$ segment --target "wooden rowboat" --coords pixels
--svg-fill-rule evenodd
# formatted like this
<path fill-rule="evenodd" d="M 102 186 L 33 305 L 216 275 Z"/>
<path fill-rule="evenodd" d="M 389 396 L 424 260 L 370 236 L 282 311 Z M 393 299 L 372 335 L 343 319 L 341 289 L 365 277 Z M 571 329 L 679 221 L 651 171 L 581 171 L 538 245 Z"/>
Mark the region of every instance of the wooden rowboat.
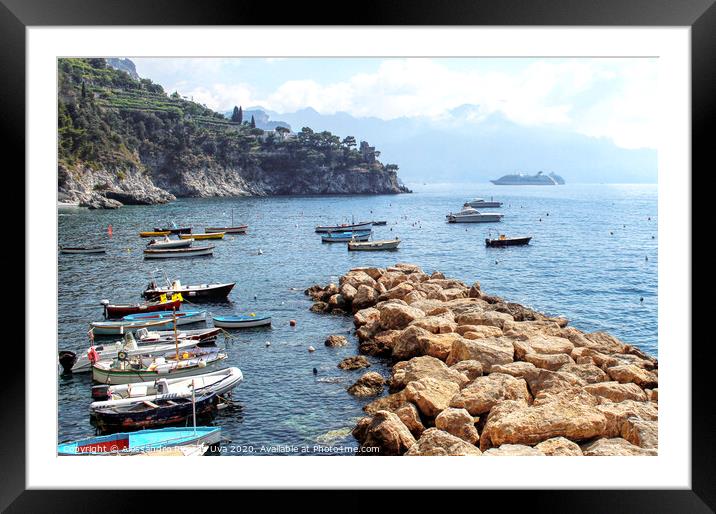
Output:
<path fill-rule="evenodd" d="M 383 240 L 359 242 L 357 241 L 349 241 L 347 246 L 349 251 L 372 251 L 393 250 L 397 250 L 401 240 L 397 238 L 393 240 Z"/>
<path fill-rule="evenodd" d="M 169 235 L 171 232 L 167 230 L 163 231 L 147 231 L 141 232 L 140 231 L 139 236 L 143 238 L 150 237 L 157 237 Z"/>
<path fill-rule="evenodd" d="M 146 249 L 143 251 L 145 259 L 176 258 L 202 256 L 209 256 L 213 255 L 214 246 L 210 245 L 203 247 L 196 247 L 172 249 Z"/>
<path fill-rule="evenodd" d="M 102 254 L 106 253 L 106 248 L 99 246 L 89 246 L 85 247 L 60 247 L 60 253 L 67 254 Z"/>
<path fill-rule="evenodd" d="M 248 228 L 248 225 L 239 225 L 241 226 L 229 227 L 206 227 L 204 232 L 208 234 L 212 233 L 216 233 L 221 232 L 226 233 L 241 234 L 245 234 Z"/>
<path fill-rule="evenodd" d="M 492 239 L 486 238 L 485 243 L 486 247 L 502 247 L 511 246 L 528 245 L 532 237 L 520 237 L 508 238 L 501 234 L 500 237 L 496 239 Z"/>
<path fill-rule="evenodd" d="M 207 240 L 210 239 L 223 239 L 226 232 L 213 232 L 215 233 L 193 234 L 179 234 L 179 238 L 182 239 Z"/>
<path fill-rule="evenodd" d="M 88 456 L 93 455 L 133 455 L 160 450 L 167 448 L 178 448 L 190 445 L 203 444 L 212 445 L 218 443 L 221 437 L 221 427 L 177 427 L 139 431 L 102 436 L 97 436 L 59 444 L 57 448 L 58 455 Z"/>
<path fill-rule="evenodd" d="M 335 231 L 344 231 L 367 230 L 371 230 L 373 223 L 371 222 L 362 222 L 355 224 L 344 224 L 332 226 L 318 226 L 314 229 L 316 233 L 323 233 Z"/>
<path fill-rule="evenodd" d="M 233 316 L 217 316 L 213 317 L 214 326 L 224 328 L 248 328 L 262 326 L 271 325 L 271 316 L 259 316 L 255 315 L 239 316 L 231 315 Z"/>

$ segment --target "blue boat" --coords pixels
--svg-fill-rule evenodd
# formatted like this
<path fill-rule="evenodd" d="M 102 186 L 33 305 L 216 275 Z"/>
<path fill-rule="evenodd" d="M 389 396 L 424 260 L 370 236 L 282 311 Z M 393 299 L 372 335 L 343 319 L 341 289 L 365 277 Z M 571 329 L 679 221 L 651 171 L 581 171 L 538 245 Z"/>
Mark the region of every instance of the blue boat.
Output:
<path fill-rule="evenodd" d="M 131 314 L 123 317 L 121 320 L 133 322 L 172 321 L 176 315 L 176 322 L 177 326 L 199 322 L 206 321 L 206 311 L 190 310 L 186 310 L 184 311 L 164 311 L 150 312 Z"/>
<path fill-rule="evenodd" d="M 354 231 L 334 232 L 330 232 L 322 235 L 322 242 L 338 242 L 361 241 L 368 241 L 371 235 L 372 231 L 370 229 L 365 231 Z"/>
<path fill-rule="evenodd" d="M 203 427 L 184 427 L 143 430 L 135 432 L 116 433 L 111 435 L 91 437 L 77 441 L 58 444 L 58 455 L 134 455 L 158 450 L 171 447 L 200 444 L 214 445 L 220 441 L 221 427 Z"/>
<path fill-rule="evenodd" d="M 269 325 L 271 325 L 271 316 L 262 316 L 253 314 L 242 316 L 237 315 L 225 316 L 217 316 L 213 317 L 214 326 L 224 328 L 248 328 Z"/>

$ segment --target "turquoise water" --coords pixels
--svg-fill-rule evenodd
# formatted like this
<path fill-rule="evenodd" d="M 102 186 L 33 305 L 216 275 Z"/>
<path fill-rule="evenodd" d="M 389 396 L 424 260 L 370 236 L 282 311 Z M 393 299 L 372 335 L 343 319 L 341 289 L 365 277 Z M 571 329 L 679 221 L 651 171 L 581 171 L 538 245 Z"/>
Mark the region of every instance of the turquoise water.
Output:
<path fill-rule="evenodd" d="M 245 379 L 235 392 L 236 405 L 222 411 L 213 423 L 224 428 L 226 454 L 307 454 L 341 453 L 356 445 L 349 432 L 367 400 L 356 399 L 344 391 L 366 370 L 347 372 L 335 367 L 342 358 L 356 354 L 357 341 L 343 348 L 326 348 L 322 343 L 329 334 L 348 334 L 352 328 L 351 318 L 309 313 L 311 303 L 302 291 L 313 284 L 335 281 L 352 266 L 385 266 L 406 261 L 468 282 L 479 281 L 485 291 L 554 315 L 567 316 L 573 326 L 588 331 L 605 330 L 657 356 L 657 187 L 653 185 L 569 185 L 553 187 L 484 186 L 426 188 L 411 195 L 184 199 L 163 206 L 127 206 L 115 211 L 80 211 L 59 215 L 59 244 L 105 243 L 109 249 L 106 256 L 59 255 L 59 348 L 86 350 L 88 323 L 102 318 L 101 298 L 119 303 L 139 301 L 153 269 L 161 268 L 185 284 L 236 281 L 229 303 L 203 305 L 214 315 L 266 313 L 273 317 L 273 327 L 234 331 L 235 338 L 228 342 L 229 364 L 241 367 Z M 144 262 L 141 251 L 145 242 L 136 233 L 170 221 L 203 231 L 203 227 L 230 224 L 232 208 L 235 222 L 249 224 L 249 234 L 195 243 L 216 245 L 214 257 Z M 352 219 L 385 219 L 389 225 L 375 228 L 375 239 L 399 237 L 404 241 L 397 252 L 348 252 L 344 244 L 322 244 L 313 227 Z M 91 381 L 89 374 L 59 377 L 59 441 L 92 435 L 88 411 Z M 463 202 L 477 195 L 503 201 L 504 220 L 497 224 L 446 224 L 445 214 L 459 210 Z M 484 248 L 487 232 L 534 236 L 530 246 L 500 249 Z M 371 357 L 373 370 L 389 375 L 385 362 Z M 111 223 L 114 236 L 109 240 L 105 229 Z M 318 351 L 308 353 L 309 344 Z"/>

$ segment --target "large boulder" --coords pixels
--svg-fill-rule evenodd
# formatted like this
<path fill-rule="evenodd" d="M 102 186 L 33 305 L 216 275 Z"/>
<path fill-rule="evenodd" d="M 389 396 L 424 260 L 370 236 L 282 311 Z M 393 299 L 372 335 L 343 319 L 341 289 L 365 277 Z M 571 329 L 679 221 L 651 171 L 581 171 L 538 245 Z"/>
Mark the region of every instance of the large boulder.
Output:
<path fill-rule="evenodd" d="M 378 372 L 368 372 L 359 378 L 353 385 L 348 388 L 348 393 L 360 397 L 377 396 L 382 392 L 385 382 L 384 378 Z"/>
<path fill-rule="evenodd" d="M 384 330 L 393 329 L 404 329 L 412 322 L 425 316 L 425 313 L 421 310 L 411 306 L 394 303 L 386 303 L 380 310 L 380 322 L 381 326 Z"/>
<path fill-rule="evenodd" d="M 354 312 L 371 307 L 377 303 L 378 299 L 378 294 L 372 286 L 361 284 L 357 286 L 357 291 L 352 301 L 352 308 Z"/>
<path fill-rule="evenodd" d="M 438 315 L 440 316 L 427 316 L 411 322 L 410 326 L 417 326 L 426 330 L 434 334 L 449 333 L 455 332 L 455 329 L 459 326 L 447 316 Z"/>
<path fill-rule="evenodd" d="M 579 456 L 583 455 L 581 448 L 575 443 L 563 437 L 557 437 L 555 438 L 548 439 L 536 445 L 534 448 L 542 452 L 548 456 Z"/>
<path fill-rule="evenodd" d="M 360 270 L 355 271 L 350 271 L 344 275 L 339 279 L 339 286 L 343 287 L 342 286 L 346 283 L 357 289 L 358 289 L 360 285 L 366 285 L 372 288 L 376 287 L 376 281 L 369 275 L 365 272 Z"/>
<path fill-rule="evenodd" d="M 624 426 L 629 418 L 636 418 L 648 421 L 656 421 L 658 418 L 658 404 L 651 402 L 646 402 L 630 400 L 625 400 L 618 403 L 611 402 L 602 404 L 595 407 L 607 418 L 607 424 L 605 432 L 605 437 L 620 437 Z"/>
<path fill-rule="evenodd" d="M 368 360 L 365 356 L 360 355 L 358 356 L 346 357 L 336 366 L 339 368 L 345 370 L 352 370 L 364 368 L 370 366 L 370 362 Z"/>
<path fill-rule="evenodd" d="M 472 445 L 457 437 L 437 428 L 426 429 L 418 440 L 405 454 L 407 456 L 418 456 L 422 455 L 435 456 L 478 456 L 482 454 L 476 446 Z"/>
<path fill-rule="evenodd" d="M 467 384 L 468 378 L 462 373 L 453 369 L 448 368 L 445 363 L 438 359 L 430 356 L 419 356 L 406 361 L 399 362 L 393 366 L 392 375 L 389 387 L 391 391 L 397 391 L 404 388 L 410 382 L 430 377 L 441 380 L 454 382 L 458 387 L 462 387 Z"/>
<path fill-rule="evenodd" d="M 497 448 L 490 448 L 483 453 L 484 456 L 546 456 L 543 452 L 527 445 L 517 444 L 504 444 Z"/>
<path fill-rule="evenodd" d="M 479 441 L 479 437 L 478 432 L 475 426 L 475 420 L 471 414 L 466 410 L 462 408 L 447 408 L 440 413 L 435 419 L 435 427 L 449 433 L 473 445 Z"/>
<path fill-rule="evenodd" d="M 341 347 L 346 346 L 348 342 L 346 336 L 334 335 L 330 335 L 324 342 L 325 346 L 330 347 Z"/>
<path fill-rule="evenodd" d="M 397 409 L 407 401 L 403 390 L 383 397 L 378 398 L 367 404 L 363 408 L 364 411 L 369 414 L 373 414 L 381 410 L 395 411 Z"/>
<path fill-rule="evenodd" d="M 609 367 L 607 370 L 608 375 L 613 379 L 621 383 L 634 383 L 643 388 L 653 388 L 658 386 L 658 378 L 654 373 L 632 364 Z"/>
<path fill-rule="evenodd" d="M 481 435 L 481 450 L 507 443 L 533 445 L 554 437 L 563 437 L 575 441 L 581 441 L 603 436 L 607 430 L 607 417 L 593 405 L 583 401 L 578 397 L 559 398 L 544 404 L 504 409 L 499 405 L 491 411 Z"/>
<path fill-rule="evenodd" d="M 639 447 L 657 449 L 658 447 L 658 421 L 645 420 L 634 417 L 630 417 L 622 425 L 621 434 L 622 438 Z"/>
<path fill-rule="evenodd" d="M 476 416 L 489 412 L 493 406 L 504 400 L 523 400 L 528 403 L 532 400 L 524 379 L 519 379 L 506 374 L 494 373 L 478 377 L 451 399 L 450 407 L 466 409 L 471 415 Z"/>
<path fill-rule="evenodd" d="M 401 420 L 416 438 L 420 437 L 425 428 L 420 417 L 419 411 L 415 405 L 409 402 L 405 402 L 393 411 Z"/>
<path fill-rule="evenodd" d="M 541 392 L 549 390 L 556 391 L 571 389 L 575 387 L 581 387 L 587 384 L 582 379 L 575 375 L 559 371 L 551 371 L 537 368 L 538 370 L 536 375 L 525 376 L 525 379 L 533 396 L 537 396 Z"/>
<path fill-rule="evenodd" d="M 593 364 L 578 364 L 570 363 L 561 367 L 558 371 L 569 373 L 581 378 L 586 383 L 591 384 L 609 381 L 608 375 L 598 367 Z"/>
<path fill-rule="evenodd" d="M 394 360 L 406 360 L 423 354 L 423 347 L 421 341 L 424 338 L 430 336 L 430 333 L 421 327 L 414 326 L 410 326 L 394 339 L 395 342 L 392 349 L 392 356 Z"/>
<path fill-rule="evenodd" d="M 469 382 L 483 374 L 483 369 L 482 365 L 479 361 L 471 360 L 464 360 L 466 361 L 461 361 L 449 367 L 449 369 L 456 371 L 466 376 Z"/>
<path fill-rule="evenodd" d="M 601 398 L 605 401 L 616 402 L 621 402 L 625 400 L 648 401 L 646 393 L 638 386 L 632 383 L 620 384 L 622 383 L 611 381 L 613 382 L 601 382 L 587 385 L 583 388 L 590 393 Z"/>
<path fill-rule="evenodd" d="M 349 283 L 344 283 L 339 289 L 341 295 L 347 303 L 352 303 L 358 290 Z"/>
<path fill-rule="evenodd" d="M 439 334 L 432 334 L 419 338 L 420 353 L 424 355 L 428 355 L 439 359 L 445 361 L 450 354 L 452 347 L 455 342 L 463 339 L 459 334 L 453 333 L 443 333 Z"/>
<path fill-rule="evenodd" d="M 362 438 L 359 439 L 362 448 L 370 447 L 377 448 L 380 455 L 402 455 L 416 443 L 415 439 L 409 430 L 403 423 L 397 415 L 389 411 L 382 410 L 375 413 L 369 423 L 364 422 L 362 427 L 358 430 L 354 429 L 354 436 Z"/>
<path fill-rule="evenodd" d="M 449 406 L 451 398 L 461 389 L 454 382 L 427 377 L 408 383 L 404 390 L 406 399 L 415 404 L 423 415 L 433 418 Z"/>
<path fill-rule="evenodd" d="M 489 372 L 493 365 L 507 364 L 513 361 L 513 348 L 511 343 L 504 344 L 503 338 L 494 338 L 474 340 L 463 339 L 454 341 L 449 355 L 446 361 L 448 365 L 452 365 L 464 360 L 475 360 L 481 363 L 485 371 Z"/>
<path fill-rule="evenodd" d="M 383 301 L 391 299 L 399 299 L 404 300 L 405 297 L 414 290 L 414 285 L 407 281 L 399 284 L 387 290 L 379 296 L 379 301 Z"/>
<path fill-rule="evenodd" d="M 568 356 L 574 348 L 574 345 L 567 339 L 561 337 L 542 335 L 538 335 L 526 340 L 514 340 L 515 355 L 518 359 L 523 360 L 525 355 L 529 353 L 546 354 L 552 355 L 557 354 Z"/>
<path fill-rule="evenodd" d="M 589 456 L 653 456 L 657 455 L 656 449 L 647 449 L 641 448 L 620 437 L 616 438 L 601 438 L 581 446 L 584 455 Z"/>
<path fill-rule="evenodd" d="M 357 267 L 350 270 L 352 272 L 364 272 L 372 278 L 377 281 L 384 274 L 386 270 L 382 268 L 370 267 Z"/>
<path fill-rule="evenodd" d="M 496 373 L 502 373 L 510 375 L 517 378 L 524 378 L 528 383 L 536 379 L 539 375 L 540 371 L 534 364 L 520 361 L 516 361 L 505 364 L 492 366 L 491 372 Z"/>
<path fill-rule="evenodd" d="M 523 355 L 521 360 L 534 364 L 536 367 L 553 371 L 557 371 L 565 365 L 574 364 L 573 359 L 567 354 L 554 354 L 532 353 L 531 352 Z"/>
<path fill-rule="evenodd" d="M 514 321 L 514 319 L 511 315 L 494 311 L 486 311 L 482 312 L 476 311 L 471 312 L 467 312 L 458 316 L 457 321 L 459 325 L 483 325 L 494 326 L 502 329 L 505 323 L 509 321 Z"/>
<path fill-rule="evenodd" d="M 562 336 L 562 330 L 556 322 L 547 320 L 540 320 L 538 321 L 522 321 L 506 322 L 503 326 L 504 335 L 516 339 L 527 340 L 534 337 L 547 336 Z"/>

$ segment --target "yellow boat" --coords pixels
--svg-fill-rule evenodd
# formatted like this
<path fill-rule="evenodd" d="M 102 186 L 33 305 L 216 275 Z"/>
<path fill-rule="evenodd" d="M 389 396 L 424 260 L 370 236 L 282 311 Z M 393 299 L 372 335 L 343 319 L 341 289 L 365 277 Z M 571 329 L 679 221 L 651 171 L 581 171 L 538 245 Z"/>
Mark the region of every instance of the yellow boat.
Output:
<path fill-rule="evenodd" d="M 216 233 L 190 234 L 179 234 L 179 238 L 184 239 L 204 240 L 213 239 L 223 239 L 226 232 L 218 232 Z"/>
<path fill-rule="evenodd" d="M 169 235 L 171 231 L 146 231 L 144 232 L 140 232 L 139 235 L 141 237 L 155 237 Z"/>

